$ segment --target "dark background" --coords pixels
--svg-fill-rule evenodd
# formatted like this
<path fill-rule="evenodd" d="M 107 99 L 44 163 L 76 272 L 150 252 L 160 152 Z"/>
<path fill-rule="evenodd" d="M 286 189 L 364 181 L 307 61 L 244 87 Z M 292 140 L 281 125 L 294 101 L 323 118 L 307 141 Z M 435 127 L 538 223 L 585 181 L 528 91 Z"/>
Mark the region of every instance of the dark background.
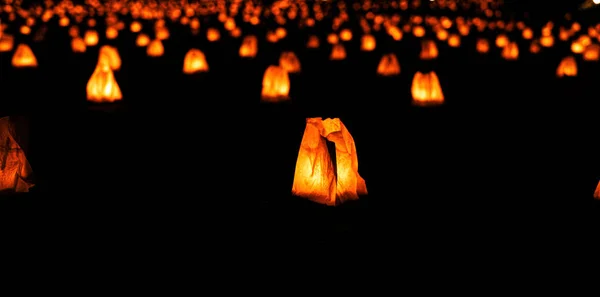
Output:
<path fill-rule="evenodd" d="M 30 44 L 41 65 L 36 69 L 14 69 L 10 64 L 12 52 L 0 54 L 1 115 L 19 115 L 30 131 L 25 149 L 38 181 L 33 193 L 1 198 L 2 211 L 19 219 L 11 223 L 38 234 L 108 238 L 127 242 L 214 236 L 216 243 L 233 240 L 249 246 L 289 239 L 300 242 L 350 241 L 363 243 L 400 234 L 406 239 L 427 242 L 434 238 L 455 241 L 482 236 L 509 236 L 529 241 L 534 235 L 556 232 L 571 222 L 572 204 L 588 206 L 600 175 L 598 157 L 594 154 L 598 101 L 592 89 L 598 78 L 598 63 L 579 61 L 579 77 L 557 79 L 554 72 L 561 59 L 569 54 L 569 43 L 561 43 L 534 56 L 528 52 L 529 43 L 516 32 L 507 34 L 521 45 L 519 61 L 505 62 L 494 44 L 495 33 L 478 33 L 474 28 L 458 50 L 438 41 L 439 59 L 427 62 L 418 60 L 419 41 L 406 32 L 402 41 L 396 43 L 384 32 L 374 32 L 378 41 L 375 52 L 360 53 L 358 24 L 353 21 L 354 39 L 346 45 L 347 61 L 328 61 L 330 47 L 325 41 L 328 23 L 302 31 L 288 23 L 288 37 L 274 45 L 261 38 L 274 26 L 269 20 L 255 29 L 239 21 L 243 34 L 256 34 L 260 40 L 258 56 L 250 61 L 237 57 L 241 39 L 230 38 L 213 17 L 203 19 L 200 36 L 192 36 L 186 28 L 170 23 L 171 39 L 164 41 L 165 57 L 151 58 L 134 44 L 135 35 L 124 29 L 116 40 L 101 40 L 101 44 L 117 45 L 124 63 L 115 74 L 124 96 L 122 103 L 101 107 L 86 103 L 84 89 L 97 61 L 99 45 L 82 54 L 72 54 L 67 29 L 58 27 L 54 18 L 43 43 L 18 35 L 16 41 Z M 370 196 L 335 208 L 318 205 L 290 195 L 296 158 L 307 117 L 340 117 L 356 141 L 360 173 L 366 181 Z M 291 104 L 259 105 L 262 77 L 267 65 L 277 64 L 281 50 L 294 50 L 302 64 L 302 74 L 291 74 Z M 410 83 L 415 72 L 433 70 L 439 75 L 447 104 L 436 108 L 418 108 L 411 105 Z M 205 52 L 211 72 L 192 76 L 182 75 L 183 57 L 192 46 Z M 401 76 L 391 78 L 378 77 L 375 71 L 382 54 L 394 51 L 401 63 Z M 488 37 L 492 46 L 486 56 L 475 52 L 476 37 Z M 207 27 L 221 28 L 222 40 L 211 44 L 204 39 Z M 321 50 L 309 50 L 304 47 L 308 33 L 321 36 Z M 144 32 L 152 34 L 150 23 L 144 23 Z M 104 32 L 101 21 L 97 30 Z"/>

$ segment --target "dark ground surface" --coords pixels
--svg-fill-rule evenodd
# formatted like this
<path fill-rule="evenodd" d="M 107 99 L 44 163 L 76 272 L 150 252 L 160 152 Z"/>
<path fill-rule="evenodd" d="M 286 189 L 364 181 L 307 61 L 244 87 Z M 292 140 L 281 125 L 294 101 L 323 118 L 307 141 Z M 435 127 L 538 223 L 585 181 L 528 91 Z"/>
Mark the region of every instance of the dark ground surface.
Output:
<path fill-rule="evenodd" d="M 30 43 L 40 66 L 32 70 L 13 69 L 9 63 L 13 52 L 0 54 L 1 115 L 22 115 L 29 123 L 27 154 L 38 181 L 33 193 L 0 198 L 2 212 L 17 218 L 11 225 L 54 237 L 75 238 L 82 236 L 130 241 L 145 239 L 217 236 L 227 238 L 252 237 L 243 243 L 253 245 L 287 239 L 306 242 L 345 241 L 372 242 L 379 233 L 427 242 L 432 238 L 457 240 L 480 236 L 518 236 L 523 240 L 565 220 L 571 216 L 570 204 L 582 202 L 587 208 L 600 175 L 600 163 L 594 151 L 599 123 L 595 112 L 600 105 L 594 90 L 600 64 L 579 61 L 579 78 L 557 80 L 555 70 L 562 57 L 569 54 L 566 42 L 531 56 L 526 42 L 520 42 L 521 56 L 515 63 L 502 60 L 499 49 L 493 47 L 487 55 L 475 53 L 475 37 L 463 38 L 461 48 L 453 49 L 438 41 L 441 57 L 431 62 L 418 60 L 419 44 L 408 34 L 398 43 L 378 32 L 378 49 L 370 53 L 359 53 L 359 37 L 346 45 L 348 60 L 339 62 L 328 61 L 330 46 L 322 40 L 322 50 L 305 50 L 306 33 L 293 32 L 277 45 L 260 42 L 257 59 L 241 60 L 237 54 L 241 39 L 232 39 L 223 32 L 221 42 L 208 43 L 204 36 L 207 23 L 199 37 L 189 39 L 185 30 L 171 29 L 171 39 L 164 42 L 166 55 L 159 58 L 147 58 L 144 49 L 135 47 L 133 34 L 123 31 L 117 40 L 100 42 L 117 45 L 124 64 L 115 74 L 125 99 L 114 106 L 92 107 L 85 101 L 85 87 L 95 65 L 99 47 L 89 48 L 85 54 L 71 54 L 67 29 L 50 28 L 46 42 Z M 317 205 L 290 195 L 296 159 L 307 117 L 340 117 L 356 141 L 360 173 L 366 181 L 370 196 L 335 208 Z M 302 74 L 291 75 L 291 104 L 275 105 L 259 104 L 262 75 L 268 65 L 277 64 L 281 50 L 294 50 L 302 63 Z M 410 85 L 415 71 L 436 70 L 446 98 L 446 105 L 436 108 L 418 108 L 411 105 Z M 205 51 L 211 72 L 192 76 L 182 74 L 183 56 L 191 46 Z M 381 55 L 395 51 L 401 64 L 401 75 L 394 78 L 378 78 L 375 72 Z M 263 28 L 254 32 L 264 37 Z"/>

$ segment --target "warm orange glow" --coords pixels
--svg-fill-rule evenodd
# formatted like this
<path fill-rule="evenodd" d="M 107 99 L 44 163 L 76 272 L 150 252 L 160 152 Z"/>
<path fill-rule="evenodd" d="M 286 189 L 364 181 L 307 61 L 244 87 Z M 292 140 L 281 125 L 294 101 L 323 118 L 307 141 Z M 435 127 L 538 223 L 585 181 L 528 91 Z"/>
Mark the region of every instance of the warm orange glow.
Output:
<path fill-rule="evenodd" d="M 330 56 L 330 60 L 342 60 L 346 59 L 346 51 L 344 46 L 340 43 L 341 44 L 335 44 L 332 46 L 332 50 Z"/>
<path fill-rule="evenodd" d="M 350 29 L 345 29 L 341 30 L 339 38 L 343 41 L 350 41 L 352 39 L 353 35 Z"/>
<path fill-rule="evenodd" d="M 583 54 L 583 59 L 586 61 L 598 61 L 600 57 L 600 45 L 596 44 L 592 44 L 587 47 L 586 48 Z"/>
<path fill-rule="evenodd" d="M 97 45 L 99 41 L 99 37 L 97 31 L 90 29 L 91 30 L 87 30 L 84 35 L 84 40 L 86 44 L 86 46 L 95 46 Z"/>
<path fill-rule="evenodd" d="M 329 35 L 328 33 L 327 40 L 329 44 L 336 44 L 340 41 L 339 40 L 338 36 L 334 33 L 330 33 Z"/>
<path fill-rule="evenodd" d="M 509 44 L 509 40 L 507 36 L 503 34 L 497 35 L 495 43 L 497 47 L 503 48 L 504 47 Z"/>
<path fill-rule="evenodd" d="M 70 19 L 67 17 L 64 16 L 59 19 L 59 26 L 61 27 L 65 27 L 69 25 L 70 23 Z"/>
<path fill-rule="evenodd" d="M 320 47 L 320 42 L 318 36 L 314 35 L 310 35 L 307 42 L 307 48 L 316 49 Z"/>
<path fill-rule="evenodd" d="M 287 35 L 287 31 L 286 29 L 282 27 L 278 27 L 275 31 L 275 34 L 278 40 L 285 38 Z"/>
<path fill-rule="evenodd" d="M 253 58 L 256 56 L 258 49 L 258 42 L 256 36 L 252 35 L 247 35 L 249 36 L 245 36 L 240 47 L 239 52 L 239 56 L 242 57 L 249 58 Z"/>
<path fill-rule="evenodd" d="M 461 24 L 459 25 L 458 26 L 458 30 L 460 35 L 463 36 L 468 36 L 470 32 L 471 26 L 467 24 Z"/>
<path fill-rule="evenodd" d="M 415 26 L 412 28 L 412 32 L 415 37 L 422 37 L 424 36 L 426 32 L 425 28 L 419 25 L 420 26 Z"/>
<path fill-rule="evenodd" d="M 451 47 L 459 47 L 461 43 L 461 40 L 459 35 L 455 34 L 450 34 L 448 38 L 448 45 Z"/>
<path fill-rule="evenodd" d="M 118 37 L 118 31 L 115 27 L 111 26 L 107 28 L 105 34 L 106 34 L 106 38 L 110 40 L 114 39 Z"/>
<path fill-rule="evenodd" d="M 275 43 L 279 41 L 279 39 L 274 31 L 267 31 L 266 38 L 267 41 L 271 43 Z"/>
<path fill-rule="evenodd" d="M 400 66 L 396 56 L 394 53 L 389 53 L 391 54 L 387 54 L 383 55 L 378 66 L 377 71 L 378 74 L 384 76 L 395 76 L 400 74 Z"/>
<path fill-rule="evenodd" d="M 414 77 L 412 82 L 411 91 L 413 99 L 413 104 L 419 106 L 431 106 L 440 105 L 444 103 L 444 97 L 439 80 L 436 73 L 434 71 L 424 74 L 418 71 Z"/>
<path fill-rule="evenodd" d="M 525 28 L 522 32 L 522 37 L 527 40 L 529 40 L 533 38 L 533 30 L 530 28 Z"/>
<path fill-rule="evenodd" d="M 476 46 L 476 50 L 480 53 L 486 53 L 488 52 L 490 47 L 489 44 L 488 40 L 483 38 L 481 38 L 477 40 Z"/>
<path fill-rule="evenodd" d="M 585 51 L 585 46 L 578 40 L 574 41 L 573 41 L 571 45 L 571 51 L 574 53 L 578 54 L 583 53 L 584 49 Z"/>
<path fill-rule="evenodd" d="M 151 57 L 159 57 L 163 55 L 164 53 L 164 47 L 160 39 L 155 39 L 150 42 L 147 47 L 147 55 Z"/>
<path fill-rule="evenodd" d="M 37 67 L 38 63 L 36 58 L 33 52 L 29 46 L 25 44 L 19 44 L 12 58 L 12 66 L 17 68 L 30 67 Z"/>
<path fill-rule="evenodd" d="M 185 56 L 184 59 L 183 73 L 187 74 L 191 74 L 201 72 L 205 72 L 209 71 L 209 67 L 205 57 L 204 53 L 198 49 L 190 49 Z"/>
<path fill-rule="evenodd" d="M 552 47 L 554 44 L 554 37 L 551 35 L 547 36 L 542 36 L 540 39 L 540 45 L 544 47 Z"/>
<path fill-rule="evenodd" d="M 133 21 L 130 25 L 130 31 L 134 33 L 139 33 L 142 29 L 142 25 L 141 23 L 137 21 Z"/>
<path fill-rule="evenodd" d="M 429 60 L 437 58 L 438 54 L 438 50 L 436 45 L 434 41 L 432 40 L 424 40 L 421 42 L 421 46 L 420 59 L 423 60 Z"/>
<path fill-rule="evenodd" d="M 279 66 L 283 68 L 289 73 L 297 73 L 301 71 L 301 65 L 299 60 L 296 55 L 292 52 L 282 52 L 280 56 L 279 62 Z"/>
<path fill-rule="evenodd" d="M 376 47 L 376 40 L 374 36 L 369 34 L 366 34 L 362 36 L 361 41 L 361 50 L 364 51 L 373 51 Z"/>
<path fill-rule="evenodd" d="M 7 52 L 12 50 L 14 46 L 14 39 L 12 35 L 7 34 L 3 34 L 3 35 L 0 39 L 0 52 Z"/>
<path fill-rule="evenodd" d="M 338 205 L 347 201 L 359 199 L 359 195 L 368 195 L 365 181 L 358 172 L 358 159 L 354 139 L 339 118 L 330 119 L 314 118 L 308 118 L 301 144 L 296 165 L 292 189 L 292 194 L 319 203 L 332 206 Z M 326 141 L 335 142 L 335 167 L 328 149 Z"/>
<path fill-rule="evenodd" d="M 214 28 L 208 28 L 207 31 L 207 40 L 211 42 L 214 42 L 219 40 L 220 38 L 220 33 L 218 29 Z"/>
<path fill-rule="evenodd" d="M 74 38 L 79 36 L 79 29 L 76 25 L 69 27 L 68 33 L 70 37 Z"/>
<path fill-rule="evenodd" d="M 441 29 L 436 32 L 436 36 L 438 40 L 443 41 L 447 40 L 449 35 L 448 31 Z"/>
<path fill-rule="evenodd" d="M 27 159 L 24 151 L 16 140 L 16 130 L 9 117 L 0 118 L 0 194 L 10 192 L 28 192 L 35 185 L 32 181 L 32 169 Z"/>
<path fill-rule="evenodd" d="M 31 28 L 25 25 L 24 25 L 20 27 L 20 33 L 24 35 L 29 35 L 31 32 Z"/>
<path fill-rule="evenodd" d="M 541 46 L 535 41 L 533 41 L 530 45 L 530 52 L 534 54 L 536 54 L 540 52 L 541 50 Z"/>
<path fill-rule="evenodd" d="M 88 82 L 86 90 L 87 92 L 87 100 L 93 102 L 100 103 L 117 101 L 122 99 L 122 94 L 111 69 L 109 63 L 99 63 Z"/>
<path fill-rule="evenodd" d="M 75 53 L 81 53 L 85 52 L 87 47 L 83 39 L 79 37 L 77 37 L 72 39 L 71 44 L 72 51 Z"/>
<path fill-rule="evenodd" d="M 561 27 L 559 31 L 559 39 L 562 41 L 567 41 L 570 37 L 572 34 L 572 33 L 564 28 Z"/>
<path fill-rule="evenodd" d="M 397 27 L 395 26 L 389 26 L 387 29 L 387 33 L 396 41 L 398 41 L 402 39 L 403 35 L 402 31 Z"/>
<path fill-rule="evenodd" d="M 136 41 L 136 45 L 139 47 L 143 47 L 148 46 L 148 45 L 150 42 L 151 41 L 148 35 L 141 33 L 137 36 Z"/>
<path fill-rule="evenodd" d="M 290 82 L 288 73 L 285 69 L 279 66 L 272 65 L 267 68 L 264 75 L 262 86 L 261 101 L 266 102 L 270 102 L 272 103 L 277 102 L 288 101 L 289 99 Z"/>
<path fill-rule="evenodd" d="M 106 45 L 105 45 L 100 48 L 98 64 L 105 63 L 107 63 L 111 68 L 111 70 L 115 71 L 120 69 L 121 67 L 121 59 L 118 50 L 114 47 Z"/>
<path fill-rule="evenodd" d="M 599 182 L 594 193 L 594 198 L 600 200 L 600 182 Z"/>
<path fill-rule="evenodd" d="M 230 35 L 235 38 L 237 38 L 241 36 L 242 32 L 240 28 L 238 27 L 234 28 L 234 29 L 230 31 Z"/>
<path fill-rule="evenodd" d="M 577 76 L 577 64 L 575 58 L 572 56 L 566 56 L 560 63 L 557 69 L 556 73 L 557 77 L 570 76 L 570 77 Z"/>
<path fill-rule="evenodd" d="M 155 33 L 156 39 L 160 40 L 164 40 L 169 39 L 170 35 L 170 34 L 169 30 L 165 27 L 159 27 L 155 29 Z"/>
<path fill-rule="evenodd" d="M 501 54 L 504 59 L 509 60 L 517 60 L 519 56 L 519 50 L 518 46 L 516 42 L 509 42 L 503 49 Z"/>

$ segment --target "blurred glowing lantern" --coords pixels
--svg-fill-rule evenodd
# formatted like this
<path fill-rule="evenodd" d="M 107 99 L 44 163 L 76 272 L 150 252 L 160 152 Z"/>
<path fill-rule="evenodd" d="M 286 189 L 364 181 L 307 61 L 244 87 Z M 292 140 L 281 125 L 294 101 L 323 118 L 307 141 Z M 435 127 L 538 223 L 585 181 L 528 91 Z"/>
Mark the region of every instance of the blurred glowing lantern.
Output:
<path fill-rule="evenodd" d="M 361 50 L 364 51 L 372 51 L 375 49 L 376 45 L 376 40 L 374 36 L 369 34 L 366 34 L 361 37 Z"/>
<path fill-rule="evenodd" d="M 532 41 L 532 43 L 530 45 L 530 49 L 529 49 L 531 53 L 536 54 L 540 52 L 541 50 L 541 48 L 537 41 Z"/>
<path fill-rule="evenodd" d="M 420 72 L 417 72 L 414 77 L 412 82 L 411 91 L 413 100 L 413 104 L 419 106 L 429 106 L 440 105 L 444 103 L 444 97 L 439 80 L 435 72 L 433 71 L 424 74 Z"/>
<path fill-rule="evenodd" d="M 385 76 L 395 76 L 400 74 L 400 66 L 396 56 L 394 53 L 389 53 L 391 54 L 387 54 L 383 55 L 380 61 L 377 69 L 377 73 L 380 75 Z"/>
<path fill-rule="evenodd" d="M 100 103 L 117 101 L 122 99 L 122 94 L 109 64 L 105 63 L 99 63 L 96 67 L 92 75 L 87 84 L 87 100 L 93 102 Z"/>
<path fill-rule="evenodd" d="M 142 29 L 142 24 L 138 21 L 133 21 L 130 25 L 130 31 L 134 33 L 139 33 Z"/>
<path fill-rule="evenodd" d="M 574 53 L 578 54 L 583 53 L 584 49 L 585 51 L 585 46 L 578 40 L 574 41 L 573 41 L 571 45 L 571 51 Z"/>
<path fill-rule="evenodd" d="M 31 28 L 25 25 L 24 25 L 20 27 L 20 33 L 24 35 L 29 35 L 31 32 Z"/>
<path fill-rule="evenodd" d="M 75 25 L 74 25 L 70 27 L 68 32 L 70 37 L 74 38 L 79 36 L 79 28 Z"/>
<path fill-rule="evenodd" d="M 29 46 L 25 44 L 19 44 L 12 58 L 12 66 L 17 68 L 30 67 L 37 67 L 38 63 L 36 58 L 33 52 Z"/>
<path fill-rule="evenodd" d="M 0 39 L 0 52 L 7 52 L 12 50 L 14 46 L 14 39 L 12 35 L 7 34 L 3 34 L 3 35 Z"/>
<path fill-rule="evenodd" d="M 68 17 L 64 16 L 59 19 L 59 26 L 61 27 L 65 27 L 69 25 L 70 23 L 70 21 Z"/>
<path fill-rule="evenodd" d="M 191 20 L 189 24 L 191 29 L 194 30 L 198 30 L 200 27 L 200 22 L 198 18 L 195 18 Z"/>
<path fill-rule="evenodd" d="M 529 40 L 533 38 L 533 32 L 531 28 L 525 28 L 522 32 L 522 37 L 527 40 Z"/>
<path fill-rule="evenodd" d="M 319 48 L 320 44 L 320 42 L 318 36 L 314 35 L 310 35 L 307 42 L 307 48 L 314 49 L 315 49 Z"/>
<path fill-rule="evenodd" d="M 111 40 L 117 38 L 119 33 L 118 31 L 115 27 L 111 26 L 107 28 L 105 34 L 106 34 L 106 38 Z"/>
<path fill-rule="evenodd" d="M 509 42 L 503 49 L 501 54 L 504 59 L 507 60 L 517 60 L 519 56 L 519 50 L 518 46 L 516 42 Z"/>
<path fill-rule="evenodd" d="M 230 31 L 236 28 L 236 24 L 234 19 L 232 18 L 228 18 L 224 24 L 224 28 L 228 31 Z"/>
<path fill-rule="evenodd" d="M 207 31 L 207 40 L 211 42 L 218 41 L 220 38 L 220 34 L 219 30 L 218 30 L 214 28 L 208 28 Z"/>
<path fill-rule="evenodd" d="M 468 36 L 470 32 L 470 26 L 467 24 L 461 24 L 459 25 L 458 26 L 458 30 L 460 35 L 464 36 Z"/>
<path fill-rule="evenodd" d="M 397 27 L 395 26 L 389 26 L 387 29 L 387 33 L 396 41 L 398 41 L 402 39 L 403 35 L 402 31 Z"/>
<path fill-rule="evenodd" d="M 489 50 L 489 44 L 488 40 L 483 38 L 479 38 L 477 41 L 476 46 L 476 50 L 480 53 L 487 53 Z"/>
<path fill-rule="evenodd" d="M 151 57 L 159 57 L 163 55 L 164 53 L 164 47 L 160 39 L 156 39 L 151 41 L 147 47 L 147 55 Z"/>
<path fill-rule="evenodd" d="M 89 27 L 95 27 L 97 22 L 96 21 L 96 20 L 91 18 L 89 19 L 88 19 L 87 23 Z"/>
<path fill-rule="evenodd" d="M 343 60 L 346 58 L 346 54 L 345 47 L 342 45 L 344 44 L 335 44 L 332 46 L 332 50 L 330 56 L 330 60 Z"/>
<path fill-rule="evenodd" d="M 2 117 L 0 121 L 0 193 L 15 192 L 28 192 L 34 185 L 32 178 L 32 169 L 27 159 L 24 151 L 17 141 L 18 138 L 16 133 L 17 129 L 11 121 L 9 117 Z"/>
<path fill-rule="evenodd" d="M 235 38 L 237 38 L 241 36 L 242 32 L 240 28 L 238 27 L 234 28 L 234 29 L 230 31 L 230 35 Z"/>
<path fill-rule="evenodd" d="M 76 37 L 72 39 L 71 44 L 72 51 L 75 53 L 82 53 L 86 51 L 86 45 L 83 39 L 79 37 Z"/>
<path fill-rule="evenodd" d="M 84 35 L 84 40 L 87 46 L 95 46 L 97 45 L 99 41 L 99 37 L 97 31 L 90 29 L 91 30 L 87 30 Z"/>
<path fill-rule="evenodd" d="M 107 63 L 113 71 L 119 70 L 121 66 L 121 59 L 117 49 L 114 47 L 106 45 L 105 45 L 101 47 L 99 51 L 99 55 L 98 64 Z"/>
<path fill-rule="evenodd" d="M 330 119 L 314 118 L 307 118 L 305 131 L 302 139 L 296 165 L 292 189 L 292 194 L 322 204 L 334 206 L 349 200 L 358 200 L 360 195 L 368 195 L 365 180 L 358 174 L 358 159 L 354 139 L 339 118 Z M 327 146 L 327 140 L 335 143 L 335 161 L 333 161 Z"/>
<path fill-rule="evenodd" d="M 575 58 L 572 56 L 566 56 L 560 63 L 556 71 L 556 75 L 560 78 L 564 76 L 568 76 L 570 77 L 577 76 L 577 64 Z"/>
<path fill-rule="evenodd" d="M 594 193 L 594 198 L 600 200 L 600 182 L 599 182 Z"/>
<path fill-rule="evenodd" d="M 509 44 L 509 40 L 507 36 L 503 34 L 497 35 L 495 43 L 497 47 L 503 48 L 504 47 Z"/>
<path fill-rule="evenodd" d="M 414 26 L 412 30 L 414 36 L 417 37 L 422 37 L 424 36 L 426 31 L 425 31 L 424 27 L 420 26 Z"/>
<path fill-rule="evenodd" d="M 448 35 L 448 31 L 441 29 L 436 32 L 436 35 L 437 39 L 442 41 L 447 40 L 449 33 Z"/>
<path fill-rule="evenodd" d="M 165 27 L 159 27 L 155 29 L 155 33 L 156 39 L 161 40 L 165 40 L 169 38 L 170 36 L 169 30 Z"/>
<path fill-rule="evenodd" d="M 296 55 L 292 52 L 282 52 L 279 59 L 279 66 L 286 70 L 289 73 L 297 73 L 301 71 L 301 65 L 299 60 Z"/>
<path fill-rule="evenodd" d="M 142 47 L 147 46 L 150 42 L 151 41 L 148 35 L 141 33 L 137 36 L 136 40 L 136 44 L 138 47 Z"/>
<path fill-rule="evenodd" d="M 247 35 L 249 36 L 245 36 L 240 47 L 239 51 L 239 55 L 240 57 L 249 58 L 253 58 L 256 56 L 258 48 L 258 42 L 256 36 L 252 35 Z"/>
<path fill-rule="evenodd" d="M 205 72 L 209 71 L 209 67 L 205 57 L 204 53 L 198 49 L 190 49 L 185 56 L 184 59 L 183 74 L 192 74 L 201 72 Z"/>
<path fill-rule="evenodd" d="M 421 42 L 421 46 L 420 59 L 423 60 L 429 60 L 437 58 L 438 54 L 438 50 L 436 45 L 434 41 L 432 40 L 424 40 Z"/>
<path fill-rule="evenodd" d="M 351 30 L 346 28 L 346 29 L 341 30 L 340 33 L 339 38 L 343 41 L 350 41 L 352 39 L 353 35 L 351 31 Z"/>
<path fill-rule="evenodd" d="M 578 39 L 579 42 L 585 47 L 586 47 L 591 44 L 591 38 L 589 36 L 585 35 L 581 35 Z"/>
<path fill-rule="evenodd" d="M 586 61 L 598 61 L 600 56 L 600 45 L 596 44 L 592 44 L 588 46 L 587 46 L 583 54 L 583 59 Z"/>
<path fill-rule="evenodd" d="M 329 35 L 328 33 L 327 40 L 329 44 L 336 44 L 340 41 L 339 40 L 338 36 L 334 33 L 330 33 Z"/>
<path fill-rule="evenodd" d="M 263 79 L 262 86 L 261 101 L 266 102 L 278 102 L 285 101 L 289 100 L 289 96 L 290 84 L 289 76 L 287 72 L 283 67 L 271 65 L 266 70 Z"/>
<path fill-rule="evenodd" d="M 540 39 L 540 45 L 544 47 L 552 47 L 554 44 L 554 37 L 551 35 L 547 36 L 542 36 Z"/>
<path fill-rule="evenodd" d="M 285 28 L 281 27 L 278 27 L 275 31 L 275 35 L 276 35 L 278 39 L 282 39 L 286 37 L 287 36 L 287 32 Z"/>
<path fill-rule="evenodd" d="M 448 45 L 451 47 L 459 47 L 461 43 L 460 36 L 456 34 L 450 34 L 448 38 Z"/>
<path fill-rule="evenodd" d="M 268 31 L 266 35 L 266 40 L 271 43 L 276 43 L 279 39 L 274 31 Z"/>

